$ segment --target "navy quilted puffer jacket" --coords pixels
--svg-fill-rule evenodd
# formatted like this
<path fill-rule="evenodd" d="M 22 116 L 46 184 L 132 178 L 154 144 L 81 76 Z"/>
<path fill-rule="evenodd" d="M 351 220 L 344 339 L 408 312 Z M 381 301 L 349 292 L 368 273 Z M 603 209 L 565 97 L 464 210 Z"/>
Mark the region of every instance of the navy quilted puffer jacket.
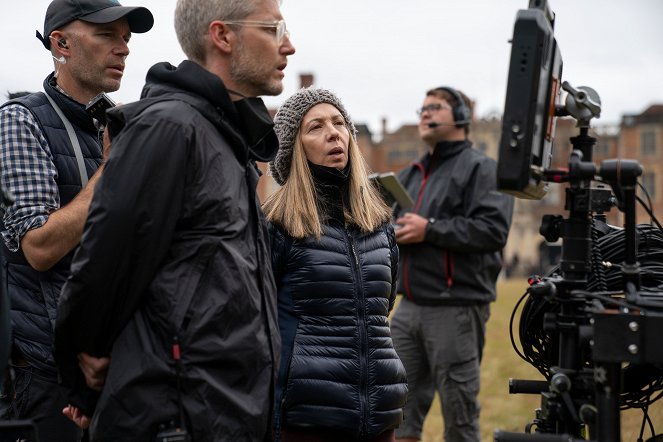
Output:
<path fill-rule="evenodd" d="M 346 229 L 340 222 L 331 220 L 319 242 L 314 238 L 295 240 L 280 229 L 272 225 L 272 259 L 278 291 L 279 324 L 282 340 L 282 356 L 276 395 L 276 434 L 281 427 L 296 428 L 317 428 L 345 432 L 358 439 L 369 438 L 399 426 L 402 420 L 402 408 L 406 399 L 407 387 L 405 370 L 393 347 L 388 321 L 388 315 L 395 301 L 398 251 L 392 226 L 385 225 L 370 233 L 363 233 L 354 228 Z"/>

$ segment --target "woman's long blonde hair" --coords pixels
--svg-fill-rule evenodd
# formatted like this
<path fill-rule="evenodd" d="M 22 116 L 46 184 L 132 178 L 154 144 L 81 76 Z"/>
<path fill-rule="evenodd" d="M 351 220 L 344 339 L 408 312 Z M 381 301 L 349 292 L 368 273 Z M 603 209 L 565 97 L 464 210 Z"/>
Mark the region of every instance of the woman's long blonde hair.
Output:
<path fill-rule="evenodd" d="M 301 140 L 301 132 L 297 132 L 293 147 L 293 156 L 289 176 L 283 185 L 266 199 L 263 208 L 267 219 L 286 230 L 289 235 L 298 239 L 314 236 L 319 240 L 322 233 L 322 224 L 317 202 L 315 186 Z M 359 149 L 355 139 L 350 133 L 348 151 L 350 167 L 348 182 L 348 199 L 343 208 L 346 224 L 354 224 L 366 233 L 372 231 L 391 218 L 391 210 L 385 203 L 376 187 L 368 178 L 368 167 Z"/>

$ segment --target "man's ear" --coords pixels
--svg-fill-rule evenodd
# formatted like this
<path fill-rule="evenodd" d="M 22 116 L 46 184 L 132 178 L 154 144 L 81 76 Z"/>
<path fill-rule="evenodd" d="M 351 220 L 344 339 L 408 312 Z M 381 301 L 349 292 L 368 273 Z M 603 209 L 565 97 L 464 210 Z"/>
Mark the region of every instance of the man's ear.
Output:
<path fill-rule="evenodd" d="M 233 45 L 236 39 L 236 34 L 227 24 L 217 20 L 210 23 L 208 36 L 213 46 L 225 53 L 231 53 Z"/>
<path fill-rule="evenodd" d="M 69 51 L 70 49 L 64 34 L 58 30 L 52 32 L 50 36 L 49 36 L 51 44 L 51 48 L 55 47 L 60 54 L 64 54 L 69 55 Z"/>

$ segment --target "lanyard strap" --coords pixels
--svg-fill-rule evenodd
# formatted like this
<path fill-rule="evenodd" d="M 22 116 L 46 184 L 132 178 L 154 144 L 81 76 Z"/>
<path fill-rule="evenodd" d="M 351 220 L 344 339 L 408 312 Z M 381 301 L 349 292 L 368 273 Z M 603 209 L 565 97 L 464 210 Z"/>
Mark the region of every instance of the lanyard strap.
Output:
<path fill-rule="evenodd" d="M 85 187 L 88 181 L 88 177 L 80 145 L 73 128 L 71 124 L 62 111 L 52 98 L 46 92 L 45 94 L 52 106 L 62 121 L 65 127 L 75 154 L 80 176 L 82 187 Z"/>

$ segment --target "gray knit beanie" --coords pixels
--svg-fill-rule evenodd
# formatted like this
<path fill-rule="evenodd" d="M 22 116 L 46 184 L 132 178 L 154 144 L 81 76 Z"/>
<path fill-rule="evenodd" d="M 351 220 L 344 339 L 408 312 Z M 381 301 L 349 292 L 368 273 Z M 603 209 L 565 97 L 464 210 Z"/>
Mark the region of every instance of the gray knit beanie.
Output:
<path fill-rule="evenodd" d="M 351 119 L 339 98 L 329 90 L 310 87 L 300 90 L 285 101 L 278 110 L 274 119 L 274 128 L 279 141 L 279 149 L 273 161 L 269 163 L 269 169 L 274 179 L 279 185 L 283 185 L 289 177 L 292 160 L 294 142 L 304 115 L 314 106 L 321 103 L 327 103 L 336 107 L 340 112 L 345 120 L 351 134 L 356 140 L 356 129 Z"/>

